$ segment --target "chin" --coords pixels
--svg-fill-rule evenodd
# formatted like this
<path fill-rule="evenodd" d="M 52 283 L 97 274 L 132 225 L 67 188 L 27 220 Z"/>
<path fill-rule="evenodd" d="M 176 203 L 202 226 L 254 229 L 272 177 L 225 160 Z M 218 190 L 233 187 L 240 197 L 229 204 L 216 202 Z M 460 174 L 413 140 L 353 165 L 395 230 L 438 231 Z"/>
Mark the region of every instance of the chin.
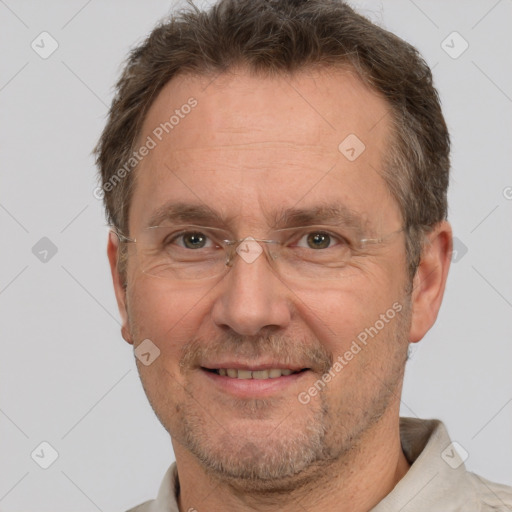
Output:
<path fill-rule="evenodd" d="M 212 478 L 225 482 L 233 488 L 244 492 L 275 493 L 288 492 L 315 480 L 315 474 L 325 474 L 325 467 L 339 456 L 327 448 L 330 444 L 324 423 L 317 417 L 299 425 L 296 420 L 289 424 L 289 419 L 281 424 L 262 422 L 257 420 L 244 422 L 231 429 L 229 427 L 208 436 L 194 419 L 188 415 L 186 422 L 185 435 L 182 443 L 187 450 L 195 456 L 201 466 Z"/>

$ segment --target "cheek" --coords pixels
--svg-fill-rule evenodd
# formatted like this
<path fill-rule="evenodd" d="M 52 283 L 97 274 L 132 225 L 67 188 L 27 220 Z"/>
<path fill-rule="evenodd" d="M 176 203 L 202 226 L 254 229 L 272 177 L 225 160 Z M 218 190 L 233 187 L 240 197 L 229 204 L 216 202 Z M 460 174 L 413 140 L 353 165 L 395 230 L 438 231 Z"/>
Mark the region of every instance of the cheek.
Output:
<path fill-rule="evenodd" d="M 162 422 L 167 427 L 177 421 L 179 404 L 186 399 L 185 387 L 186 383 L 184 376 L 180 373 L 179 364 L 182 346 L 196 335 L 205 314 L 204 306 L 206 299 L 201 300 L 202 295 L 183 286 L 178 290 L 174 288 L 166 281 L 143 275 L 133 280 L 128 290 L 128 309 L 130 326 L 135 342 L 134 349 L 144 340 L 149 339 L 158 347 L 159 355 L 147 366 L 137 359 L 137 368 L 146 394 L 155 412 Z"/>
<path fill-rule="evenodd" d="M 193 289 L 182 286 L 178 289 L 164 280 L 147 276 L 143 276 L 134 280 L 128 291 L 128 309 L 130 324 L 135 340 L 135 346 L 147 337 L 158 346 L 166 362 L 166 366 L 177 366 L 181 346 L 195 336 L 201 325 L 208 309 L 208 297 Z"/>
<path fill-rule="evenodd" d="M 367 328 L 374 325 L 385 312 L 392 307 L 395 302 L 401 302 L 403 298 L 402 289 L 397 278 L 393 279 L 392 274 L 379 271 L 372 271 L 372 267 L 368 264 L 367 268 L 357 270 L 341 283 L 337 282 L 331 286 L 323 286 L 317 290 L 312 287 L 307 290 L 293 289 L 294 294 L 297 298 L 295 305 L 297 315 L 308 327 L 327 349 L 335 355 L 343 354 L 357 336 Z"/>

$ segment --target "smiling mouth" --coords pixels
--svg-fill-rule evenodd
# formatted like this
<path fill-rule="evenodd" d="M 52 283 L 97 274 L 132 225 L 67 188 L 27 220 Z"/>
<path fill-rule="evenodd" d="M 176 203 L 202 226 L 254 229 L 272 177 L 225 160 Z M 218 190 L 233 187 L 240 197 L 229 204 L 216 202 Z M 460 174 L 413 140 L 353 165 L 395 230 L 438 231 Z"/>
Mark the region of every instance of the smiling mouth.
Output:
<path fill-rule="evenodd" d="M 224 368 L 216 369 L 202 368 L 210 373 L 214 373 L 220 376 L 235 379 L 255 379 L 260 380 L 273 379 L 285 376 L 287 376 L 303 372 L 309 370 L 308 367 L 300 370 L 282 369 L 277 368 L 265 370 L 229 369 Z"/>

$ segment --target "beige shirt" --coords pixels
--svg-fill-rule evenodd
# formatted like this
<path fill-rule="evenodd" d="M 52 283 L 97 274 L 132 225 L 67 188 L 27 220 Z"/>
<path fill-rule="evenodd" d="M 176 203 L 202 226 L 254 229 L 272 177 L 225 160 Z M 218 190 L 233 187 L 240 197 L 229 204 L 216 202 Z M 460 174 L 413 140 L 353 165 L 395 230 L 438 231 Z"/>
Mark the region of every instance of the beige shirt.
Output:
<path fill-rule="evenodd" d="M 411 465 L 410 469 L 390 493 L 369 512 L 512 512 L 512 487 L 490 482 L 466 470 L 462 460 L 466 455 L 464 449 L 459 446 L 460 455 L 456 450 L 457 444 L 453 445 L 444 426 L 439 420 L 422 420 L 411 418 L 400 418 L 400 433 L 402 448 Z M 139 505 L 127 512 L 179 512 L 176 496 L 179 485 L 176 465 L 174 462 L 167 472 L 161 485 L 157 498 Z"/>

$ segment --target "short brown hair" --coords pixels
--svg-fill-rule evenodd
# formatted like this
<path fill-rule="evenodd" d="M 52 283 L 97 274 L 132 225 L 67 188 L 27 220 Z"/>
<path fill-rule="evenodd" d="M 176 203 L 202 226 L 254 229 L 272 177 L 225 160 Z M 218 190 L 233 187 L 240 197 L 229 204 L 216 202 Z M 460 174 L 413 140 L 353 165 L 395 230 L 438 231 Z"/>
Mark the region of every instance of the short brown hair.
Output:
<path fill-rule="evenodd" d="M 393 123 L 394 139 L 388 150 L 383 176 L 400 208 L 406 233 L 406 251 L 410 276 L 414 275 L 421 256 L 423 235 L 447 216 L 447 192 L 449 177 L 449 136 L 430 69 L 414 47 L 358 14 L 342 0 L 221 0 L 207 11 L 200 11 L 194 5 L 177 13 L 154 29 L 144 43 L 132 51 L 117 86 L 117 93 L 112 103 L 106 126 L 95 150 L 99 169 L 108 221 L 122 232 L 127 233 L 128 216 L 134 181 L 132 172 L 107 189 L 106 185 L 131 157 L 147 111 L 165 84 L 178 74 L 187 73 L 199 75 L 222 73 L 240 64 L 261 73 L 292 73 L 309 66 L 324 65 L 329 66 L 348 65 L 372 88 L 380 93 L 388 102 Z"/>

